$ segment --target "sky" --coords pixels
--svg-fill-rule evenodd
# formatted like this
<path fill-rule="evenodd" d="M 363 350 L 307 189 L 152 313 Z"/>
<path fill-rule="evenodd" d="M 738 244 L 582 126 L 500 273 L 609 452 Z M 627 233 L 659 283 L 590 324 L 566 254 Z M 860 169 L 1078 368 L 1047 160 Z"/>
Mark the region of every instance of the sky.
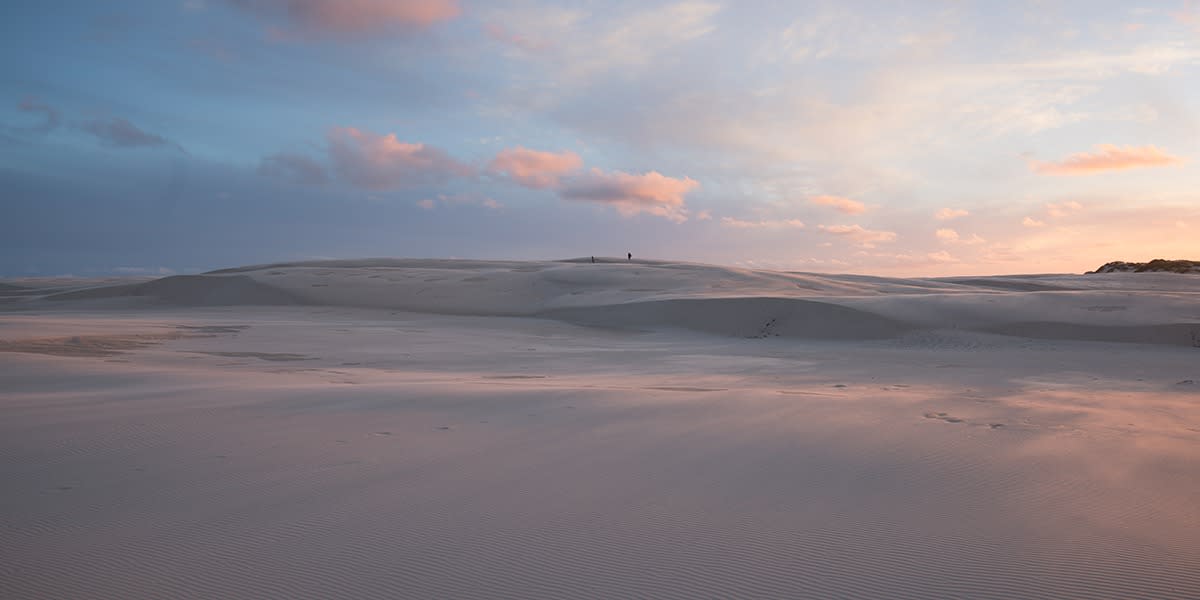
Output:
<path fill-rule="evenodd" d="M 785 1 L 163 0 L 111 2 L 44 0 L 0 7 L 0 276 L 161 275 L 279 261 L 380 256 L 551 260 L 593 255 L 705 262 L 750 268 L 904 276 L 1084 272 L 1112 260 L 1200 257 L 1200 1 Z"/>

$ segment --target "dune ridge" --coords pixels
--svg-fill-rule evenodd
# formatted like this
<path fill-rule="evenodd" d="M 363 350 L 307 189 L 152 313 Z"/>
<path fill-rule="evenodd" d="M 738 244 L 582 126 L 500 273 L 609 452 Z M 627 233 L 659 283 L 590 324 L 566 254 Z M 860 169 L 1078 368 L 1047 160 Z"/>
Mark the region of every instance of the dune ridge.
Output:
<path fill-rule="evenodd" d="M 437 314 L 550 318 L 597 327 L 649 330 L 675 328 L 728 336 L 862 340 L 894 337 L 918 330 L 950 329 L 1032 338 L 1200 346 L 1200 281 L 1181 281 L 1169 274 L 1067 276 L 1063 275 L 936 278 L 900 278 L 765 271 L 689 263 L 602 258 L 593 264 L 589 258 L 558 261 L 379 259 L 315 261 L 248 266 L 122 285 L 108 285 L 48 294 L 43 299 L 56 302 L 124 299 L 168 306 L 293 305 L 350 307 Z"/>

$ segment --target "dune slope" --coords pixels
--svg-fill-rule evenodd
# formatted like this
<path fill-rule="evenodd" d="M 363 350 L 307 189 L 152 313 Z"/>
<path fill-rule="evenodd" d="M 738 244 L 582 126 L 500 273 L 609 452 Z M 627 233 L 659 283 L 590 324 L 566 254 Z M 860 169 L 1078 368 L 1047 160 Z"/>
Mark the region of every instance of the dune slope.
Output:
<path fill-rule="evenodd" d="M 594 264 L 587 260 L 533 262 L 417 259 L 366 259 L 288 263 L 226 269 L 201 275 L 169 277 L 142 283 L 95 287 L 45 296 L 54 301 L 137 299 L 167 306 L 302 305 L 371 308 L 440 314 L 541 317 L 600 327 L 644 329 L 679 328 L 727 336 L 832 339 L 872 339 L 894 337 L 916 330 L 953 329 L 1033 338 L 1108 341 L 1200 346 L 1200 280 L 1169 274 L 1122 274 L 1078 276 L 1026 276 L 913 279 L 760 271 L 698 264 L 605 259 Z"/>

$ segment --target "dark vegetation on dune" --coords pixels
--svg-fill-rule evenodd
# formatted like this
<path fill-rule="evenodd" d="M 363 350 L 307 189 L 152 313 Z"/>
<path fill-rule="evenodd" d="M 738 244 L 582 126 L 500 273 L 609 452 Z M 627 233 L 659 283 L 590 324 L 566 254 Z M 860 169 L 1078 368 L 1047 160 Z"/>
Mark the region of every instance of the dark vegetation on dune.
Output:
<path fill-rule="evenodd" d="M 1200 261 L 1155 259 L 1144 263 L 1117 261 L 1106 263 L 1094 271 L 1087 272 L 1087 274 L 1106 273 L 1133 272 L 1139 273 L 1148 272 L 1195 273 L 1200 273 Z"/>

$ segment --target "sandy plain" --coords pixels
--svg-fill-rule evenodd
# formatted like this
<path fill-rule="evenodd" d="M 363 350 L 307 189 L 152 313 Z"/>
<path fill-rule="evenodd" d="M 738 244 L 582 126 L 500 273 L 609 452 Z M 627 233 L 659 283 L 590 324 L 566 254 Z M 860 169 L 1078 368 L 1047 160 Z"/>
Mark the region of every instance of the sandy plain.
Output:
<path fill-rule="evenodd" d="M 1144 273 L 907 279 L 754 271 L 695 264 L 624 260 L 527 262 L 377 259 L 270 265 L 147 281 L 8 280 L 0 295 L 0 598 L 1200 598 L 1200 276 Z"/>

